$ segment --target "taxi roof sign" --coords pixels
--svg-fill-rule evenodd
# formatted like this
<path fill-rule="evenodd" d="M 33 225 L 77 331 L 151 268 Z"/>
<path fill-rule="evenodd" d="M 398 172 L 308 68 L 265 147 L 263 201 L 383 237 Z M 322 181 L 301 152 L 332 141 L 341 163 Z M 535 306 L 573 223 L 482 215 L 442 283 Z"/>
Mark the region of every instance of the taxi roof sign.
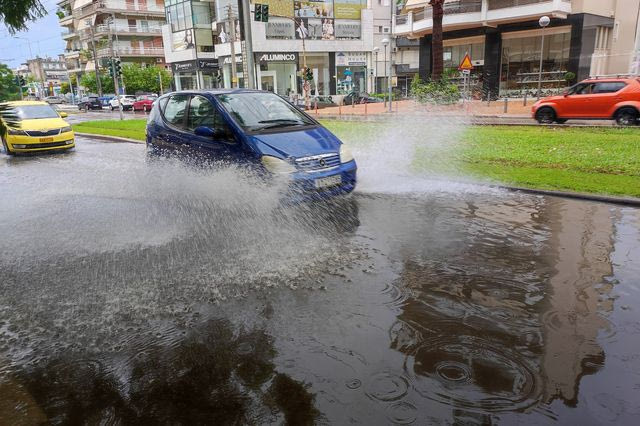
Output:
<path fill-rule="evenodd" d="M 468 70 L 472 70 L 474 67 L 472 63 L 471 59 L 468 53 L 466 53 L 463 59 L 458 68 L 459 71 Z"/>

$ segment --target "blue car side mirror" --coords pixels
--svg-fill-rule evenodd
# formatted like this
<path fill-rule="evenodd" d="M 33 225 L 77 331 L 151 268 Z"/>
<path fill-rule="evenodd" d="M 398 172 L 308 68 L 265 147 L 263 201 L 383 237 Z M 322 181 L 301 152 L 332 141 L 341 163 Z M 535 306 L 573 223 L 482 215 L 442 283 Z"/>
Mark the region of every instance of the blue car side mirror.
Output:
<path fill-rule="evenodd" d="M 196 128 L 195 127 L 194 133 L 199 136 L 212 138 L 216 136 L 217 132 L 212 128 L 207 126 L 200 126 Z"/>

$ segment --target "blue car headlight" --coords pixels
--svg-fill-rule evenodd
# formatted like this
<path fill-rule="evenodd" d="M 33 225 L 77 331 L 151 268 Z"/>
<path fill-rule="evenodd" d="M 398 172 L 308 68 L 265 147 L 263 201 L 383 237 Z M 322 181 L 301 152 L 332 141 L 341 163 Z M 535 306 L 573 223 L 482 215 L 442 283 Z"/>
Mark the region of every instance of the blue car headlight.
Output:
<path fill-rule="evenodd" d="M 344 143 L 340 147 L 340 157 L 341 163 L 347 163 L 354 160 L 354 156 L 353 155 L 349 149 Z"/>
<path fill-rule="evenodd" d="M 266 155 L 261 157 L 261 161 L 265 168 L 270 172 L 276 174 L 287 174 L 295 172 L 295 167 L 291 164 L 283 160 L 276 157 Z"/>

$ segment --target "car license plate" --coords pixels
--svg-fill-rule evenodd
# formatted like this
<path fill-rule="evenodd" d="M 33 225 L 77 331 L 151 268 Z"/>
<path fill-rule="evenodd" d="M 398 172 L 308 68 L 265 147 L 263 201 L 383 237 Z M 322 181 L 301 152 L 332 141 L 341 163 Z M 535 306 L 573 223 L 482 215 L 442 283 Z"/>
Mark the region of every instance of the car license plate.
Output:
<path fill-rule="evenodd" d="M 318 179 L 315 180 L 315 187 L 318 189 L 322 189 L 337 185 L 339 185 L 342 183 L 342 179 L 340 174 L 336 175 L 335 175 L 322 178 Z"/>
<path fill-rule="evenodd" d="M 44 138 L 40 138 L 39 141 L 42 142 L 53 142 L 54 137 L 48 137 Z"/>

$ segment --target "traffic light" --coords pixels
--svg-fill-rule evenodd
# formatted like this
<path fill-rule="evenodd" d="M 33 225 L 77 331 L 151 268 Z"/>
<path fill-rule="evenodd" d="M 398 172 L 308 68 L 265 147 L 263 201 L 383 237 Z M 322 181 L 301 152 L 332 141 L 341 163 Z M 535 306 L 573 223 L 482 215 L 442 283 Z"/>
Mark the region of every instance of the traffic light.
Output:
<path fill-rule="evenodd" d="M 26 86 L 26 82 L 24 78 L 25 77 L 21 75 L 20 77 L 19 75 L 19 85 L 22 87 Z"/>
<path fill-rule="evenodd" d="M 114 59 L 114 66 L 115 72 L 117 77 L 121 76 L 122 72 L 120 59 Z"/>
<path fill-rule="evenodd" d="M 311 69 L 307 67 L 302 69 L 301 76 L 305 81 L 309 81 L 313 80 L 313 73 Z"/>
<path fill-rule="evenodd" d="M 263 4 L 255 4 L 254 15 L 254 20 L 257 22 L 268 22 L 269 12 L 269 5 Z"/>
<path fill-rule="evenodd" d="M 109 75 L 112 79 L 114 76 L 114 72 L 113 63 L 111 59 L 110 58 L 107 62 L 108 72 L 109 70 Z"/>

